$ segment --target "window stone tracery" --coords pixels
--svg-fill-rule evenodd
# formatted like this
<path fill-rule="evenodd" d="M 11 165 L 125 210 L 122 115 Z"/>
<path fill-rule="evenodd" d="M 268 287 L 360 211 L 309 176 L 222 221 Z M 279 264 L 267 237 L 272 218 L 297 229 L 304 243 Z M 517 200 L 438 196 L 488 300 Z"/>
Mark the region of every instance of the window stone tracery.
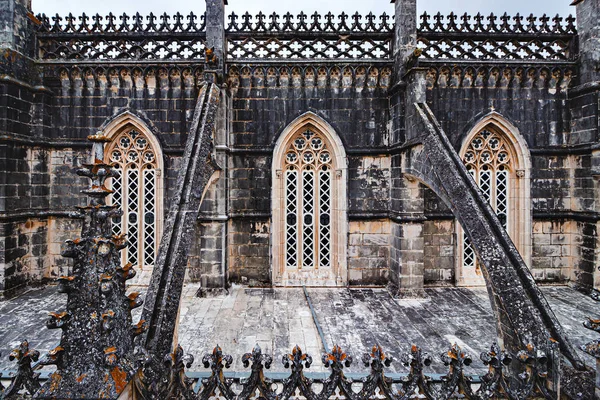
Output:
<path fill-rule="evenodd" d="M 117 135 L 109 146 L 107 153 L 108 161 L 114 165 L 116 176 L 112 178 L 112 192 L 110 202 L 120 207 L 123 212 L 121 217 L 113 219 L 113 233 L 116 235 L 125 233 L 130 245 L 122 252 L 123 261 L 137 267 L 150 268 L 154 266 L 159 237 L 159 200 L 158 191 L 160 178 L 157 152 L 146 134 L 135 128 L 127 128 Z"/>
<path fill-rule="evenodd" d="M 463 157 L 463 161 L 467 169 L 482 192 L 484 197 L 495 212 L 505 230 L 509 231 L 509 215 L 512 205 L 510 201 L 510 182 L 515 173 L 514 162 L 516 162 L 512 144 L 506 140 L 503 134 L 489 128 L 485 128 L 479 132 L 469 141 Z M 475 271 L 478 276 L 481 272 L 474 249 L 464 231 L 461 230 L 462 236 L 461 260 L 463 269 Z"/>
<path fill-rule="evenodd" d="M 285 267 L 292 269 L 314 269 L 331 267 L 331 222 L 332 156 L 322 137 L 310 129 L 306 129 L 297 134 L 290 142 L 284 158 L 285 182 Z"/>

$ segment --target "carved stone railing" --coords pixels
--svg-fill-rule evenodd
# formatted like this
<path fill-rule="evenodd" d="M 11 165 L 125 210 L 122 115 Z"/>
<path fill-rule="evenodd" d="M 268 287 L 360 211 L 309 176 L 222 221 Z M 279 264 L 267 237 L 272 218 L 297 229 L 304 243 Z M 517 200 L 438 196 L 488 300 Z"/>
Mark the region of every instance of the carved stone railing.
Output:
<path fill-rule="evenodd" d="M 50 18 L 43 14 L 37 17 L 40 22 L 37 31 L 39 58 L 43 60 L 70 60 L 77 61 L 92 60 L 98 62 L 111 62 L 123 60 L 145 61 L 160 60 L 170 61 L 203 60 L 206 41 L 204 15 L 198 16 L 192 13 L 186 16 L 178 13 L 173 16 L 165 14 L 158 16 L 151 13 L 145 18 L 138 13 L 131 17 L 125 14 L 117 17 L 111 13 L 106 18 L 97 14 L 90 17 L 85 14 L 76 18 L 70 14 L 64 18 L 57 15 Z"/>
<path fill-rule="evenodd" d="M 316 62 L 389 61 L 393 60 L 394 17 L 386 14 L 374 15 L 318 13 L 293 15 L 289 13 L 283 14 L 229 14 L 222 29 L 226 32 L 227 62 L 259 62 L 263 63 Z M 109 14 L 105 17 L 99 15 L 74 17 L 70 13 L 67 17 L 38 15 L 39 23 L 37 30 L 39 58 L 48 61 L 92 61 L 108 63 L 118 61 L 157 62 L 186 62 L 203 60 L 206 43 L 205 15 L 166 14 L 142 16 L 137 13 L 133 16 Z M 431 15 L 423 13 L 418 31 L 418 46 L 422 51 L 421 60 L 484 61 L 489 60 L 518 61 L 571 62 L 577 57 L 577 34 L 574 17 L 549 17 L 494 15 Z"/>
<path fill-rule="evenodd" d="M 302 13 L 296 16 L 289 13 L 282 16 L 275 13 L 268 16 L 261 13 L 255 16 L 246 13 L 240 17 L 234 13 L 228 16 L 229 23 L 227 28 L 228 60 L 232 61 L 243 60 L 253 60 L 272 61 L 283 60 L 287 62 L 301 60 L 375 60 L 390 59 L 392 55 L 393 29 L 393 17 L 384 13 L 378 17 L 371 13 L 363 17 L 357 13 L 351 16 L 343 13 L 336 17 L 331 12 L 322 16 L 319 12 L 309 15 Z"/>
<path fill-rule="evenodd" d="M 545 15 L 541 17 L 516 15 L 512 17 L 507 15 L 497 16 L 493 14 L 486 16 L 479 14 L 472 16 L 465 14 L 461 16 L 452 13 L 446 17 L 439 13 L 432 16 L 425 13 L 420 17 L 421 21 L 418 31 L 418 45 L 422 50 L 421 60 L 465 60 L 482 61 L 489 60 L 562 62 L 574 60 L 577 56 L 575 18 L 571 16 L 564 18 L 558 16 L 551 18 Z"/>
<path fill-rule="evenodd" d="M 399 360 L 410 372 L 403 374 L 389 374 L 385 372 L 394 360 L 386 355 L 379 345 L 373 346 L 371 352 L 363 355 L 362 364 L 369 369 L 369 373 L 347 374 L 343 371 L 352 365 L 354 359 L 337 346 L 320 358 L 329 373 L 321 374 L 306 373 L 313 363 L 313 358 L 296 346 L 291 353 L 283 355 L 281 362 L 290 373 L 266 374 L 273 364 L 273 357 L 264 353 L 258 346 L 242 357 L 244 367 L 250 368 L 249 373 L 224 373 L 232 365 L 233 359 L 218 346 L 209 354 L 202 356 L 203 367 L 210 369 L 210 374 L 194 373 L 187 375 L 185 369 L 190 368 L 194 361 L 194 357 L 185 353 L 179 345 L 173 353 L 165 355 L 164 360 L 167 375 L 158 381 L 150 379 L 145 375 L 145 365 L 149 355 L 141 350 L 138 359 L 138 369 L 133 381 L 132 390 L 136 399 L 172 399 L 205 400 L 211 399 L 234 400 L 250 399 L 285 400 L 292 398 L 312 400 L 321 400 L 343 398 L 349 400 L 378 399 L 401 400 L 417 398 L 436 400 L 456 398 L 484 400 L 489 399 L 554 399 L 558 396 L 548 385 L 547 367 L 549 362 L 549 356 L 529 346 L 513 356 L 504 352 L 494 343 L 489 350 L 480 354 L 480 360 L 489 369 L 485 375 L 469 375 L 467 370 L 474 360 L 456 344 L 438 358 L 447 368 L 447 374 L 432 376 L 425 371 L 435 360 L 415 345 Z M 19 369 L 13 378 L 12 390 L 7 388 L 4 395 L 10 398 L 20 393 L 34 394 L 39 387 L 39 374 L 33 373 L 30 359 L 19 359 Z"/>

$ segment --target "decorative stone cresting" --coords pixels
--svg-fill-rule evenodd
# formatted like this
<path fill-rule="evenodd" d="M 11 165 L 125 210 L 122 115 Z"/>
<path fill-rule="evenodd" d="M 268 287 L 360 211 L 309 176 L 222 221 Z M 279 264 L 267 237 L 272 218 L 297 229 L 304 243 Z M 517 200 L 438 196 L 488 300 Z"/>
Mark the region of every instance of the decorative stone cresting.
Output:
<path fill-rule="evenodd" d="M 194 357 L 185 354 L 179 345 L 174 352 L 164 357 L 169 370 L 168 390 L 158 392 L 155 385 L 138 374 L 135 381 L 135 398 L 150 399 L 167 398 L 171 399 L 204 400 L 212 399 L 227 400 L 257 399 L 284 400 L 295 398 L 310 400 L 342 399 L 355 400 L 379 399 L 398 400 L 418 399 L 441 400 L 461 398 L 477 400 L 498 399 L 556 399 L 558 394 L 545 386 L 548 360 L 546 354 L 530 345 L 512 356 L 502 351 L 495 342 L 487 352 L 482 353 L 479 358 L 490 370 L 483 376 L 467 376 L 464 371 L 472 362 L 472 358 L 456 344 L 438 358 L 448 367 L 448 373 L 436 379 L 426 374 L 425 369 L 434 362 L 434 358 L 425 353 L 416 344 L 403 356 L 401 362 L 410 369 L 408 374 L 393 378 L 386 376 L 386 370 L 394 360 L 386 355 L 381 346 L 375 344 L 370 352 L 362 356 L 363 365 L 371 371 L 354 380 L 345 376 L 343 367 L 350 368 L 353 358 L 336 345 L 330 353 L 323 354 L 322 363 L 331 371 L 328 377 L 311 379 L 305 375 L 305 370 L 311 367 L 314 359 L 298 346 L 282 357 L 281 363 L 292 372 L 286 377 L 278 376 L 272 379 L 265 377 L 264 369 L 269 369 L 273 361 L 271 357 L 262 353 L 262 349 L 258 346 L 242 357 L 245 368 L 252 367 L 248 378 L 229 378 L 223 373 L 232 363 L 232 357 L 224 354 L 219 346 L 203 357 L 204 368 L 211 368 L 211 375 L 197 384 L 197 394 L 193 388 L 194 380 L 185 376 L 185 368 L 191 366 Z M 514 368 L 515 373 L 508 373 L 509 367 Z"/>

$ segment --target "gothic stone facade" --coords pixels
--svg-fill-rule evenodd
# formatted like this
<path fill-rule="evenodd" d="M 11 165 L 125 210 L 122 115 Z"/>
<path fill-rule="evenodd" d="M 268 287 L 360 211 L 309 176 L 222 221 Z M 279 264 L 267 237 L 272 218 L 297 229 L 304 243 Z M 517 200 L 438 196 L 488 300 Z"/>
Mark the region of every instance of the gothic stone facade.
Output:
<path fill-rule="evenodd" d="M 214 143 L 214 158 L 219 167 L 204 195 L 188 267 L 188 279 L 211 289 L 237 283 L 254 285 L 387 286 L 415 294 L 425 285 L 483 285 L 474 250 L 448 206 L 409 173 L 411 138 L 406 138 L 405 111 L 411 106 L 408 81 L 418 76 L 425 80 L 427 102 L 539 283 L 570 283 L 590 291 L 595 285 L 594 266 L 600 264 L 598 228 L 599 212 L 600 0 L 577 1 L 577 23 L 572 17 L 416 15 L 416 1 L 395 1 L 395 15 L 225 16 L 225 5 L 216 0 L 207 16 L 34 16 L 28 0 L 0 0 L 0 240 L 0 294 L 11 295 L 29 285 L 67 275 L 70 265 L 59 255 L 65 239 L 75 237 L 81 223 L 69 213 L 73 206 L 86 204 L 79 194 L 85 185 L 72 168 L 85 162 L 90 148 L 86 138 L 100 130 L 113 139 L 105 160 L 117 165 L 120 176 L 112 179 L 112 201 L 122 207 L 126 214 L 114 223 L 114 233 L 125 232 L 132 244 L 122 257 L 142 270 L 137 282 L 143 285 L 149 278 L 202 80 L 207 67 L 218 70 L 222 97 Z"/>

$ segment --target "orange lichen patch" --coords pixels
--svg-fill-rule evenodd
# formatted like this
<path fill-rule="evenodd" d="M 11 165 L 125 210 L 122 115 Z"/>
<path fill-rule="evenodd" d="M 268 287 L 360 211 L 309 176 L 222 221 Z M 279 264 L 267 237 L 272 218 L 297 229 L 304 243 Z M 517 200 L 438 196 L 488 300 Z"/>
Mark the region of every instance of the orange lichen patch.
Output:
<path fill-rule="evenodd" d="M 292 355 L 296 355 L 298 353 L 302 353 L 301 348 L 297 345 L 293 348 L 292 353 Z M 213 355 L 216 351 L 218 347 L 219 350 L 222 350 L 217 346 L 213 352 Z"/>
<path fill-rule="evenodd" d="M 529 343 L 528 345 L 527 343 L 527 350 L 531 352 L 532 350 L 533 352 L 534 348 L 533 344 Z"/>
<path fill-rule="evenodd" d="M 124 232 L 123 234 L 115 235 L 112 236 L 112 240 L 115 241 L 122 241 L 126 239 L 126 235 Z"/>
<path fill-rule="evenodd" d="M 124 272 L 127 272 L 133 268 L 133 265 L 130 263 L 128 263 L 121 268 L 118 269 L 122 271 Z"/>
<path fill-rule="evenodd" d="M 32 12 L 28 11 L 27 13 L 27 17 L 36 25 L 40 26 L 42 23 Z"/>
<path fill-rule="evenodd" d="M 70 282 L 74 280 L 75 278 L 75 276 L 61 276 L 57 279 L 60 281 L 68 281 Z"/>
<path fill-rule="evenodd" d="M 16 62 L 17 56 L 17 52 L 14 51 L 10 49 L 6 49 L 4 53 L 4 57 L 8 59 L 10 59 L 11 62 Z"/>
<path fill-rule="evenodd" d="M 50 383 L 49 392 L 51 393 L 56 391 L 57 390 L 62 379 L 62 377 L 58 371 L 57 371 L 50 375 Z"/>
<path fill-rule="evenodd" d="M 117 356 L 117 351 L 116 347 L 109 347 L 104 350 L 105 356 L 105 361 L 107 365 L 112 366 L 116 365 L 118 359 Z"/>
<path fill-rule="evenodd" d="M 128 295 L 128 296 L 130 308 L 133 308 L 138 306 L 142 304 L 141 303 L 140 299 L 138 299 L 140 294 L 139 292 L 134 292 Z"/>
<path fill-rule="evenodd" d="M 91 191 L 102 191 L 108 193 L 114 193 L 114 191 L 105 187 L 104 185 L 92 185 L 91 189 L 93 190 Z"/>
<path fill-rule="evenodd" d="M 111 275 L 106 273 L 102 273 L 100 277 L 100 281 L 110 280 L 114 277 Z"/>
<path fill-rule="evenodd" d="M 65 318 L 68 314 L 68 312 L 64 311 L 66 312 L 58 313 L 54 312 L 50 312 L 48 315 L 53 317 L 59 319 L 59 320 Z"/>
<path fill-rule="evenodd" d="M 127 381 L 127 373 L 118 367 L 116 367 L 111 370 L 111 375 L 114 382 L 117 393 L 121 393 L 125 388 L 128 382 Z"/>
<path fill-rule="evenodd" d="M 80 383 L 86 378 L 87 374 L 86 373 L 84 373 L 80 375 L 76 378 L 76 380 L 79 384 Z"/>
<path fill-rule="evenodd" d="M 133 330 L 135 335 L 139 335 L 145 331 L 147 330 L 147 325 L 146 320 L 141 320 L 135 325 Z"/>
<path fill-rule="evenodd" d="M 85 167 L 90 169 L 90 170 L 93 174 L 97 174 L 100 170 L 101 169 L 107 169 L 112 167 L 112 165 L 111 164 L 107 164 L 101 161 L 96 159 L 95 163 L 90 165 L 90 164 L 83 165 L 85 166 Z"/>
<path fill-rule="evenodd" d="M 51 350 L 50 350 L 48 354 L 51 356 L 55 356 L 61 352 L 64 351 L 64 348 L 60 346 L 57 346 L 57 347 Z"/>
<path fill-rule="evenodd" d="M 81 238 L 77 238 L 71 241 L 73 242 L 71 243 L 78 244 L 81 242 Z"/>
<path fill-rule="evenodd" d="M 107 312 L 102 314 L 102 318 L 105 319 L 110 317 L 110 318 L 114 317 L 115 313 L 111 310 L 110 310 Z"/>

